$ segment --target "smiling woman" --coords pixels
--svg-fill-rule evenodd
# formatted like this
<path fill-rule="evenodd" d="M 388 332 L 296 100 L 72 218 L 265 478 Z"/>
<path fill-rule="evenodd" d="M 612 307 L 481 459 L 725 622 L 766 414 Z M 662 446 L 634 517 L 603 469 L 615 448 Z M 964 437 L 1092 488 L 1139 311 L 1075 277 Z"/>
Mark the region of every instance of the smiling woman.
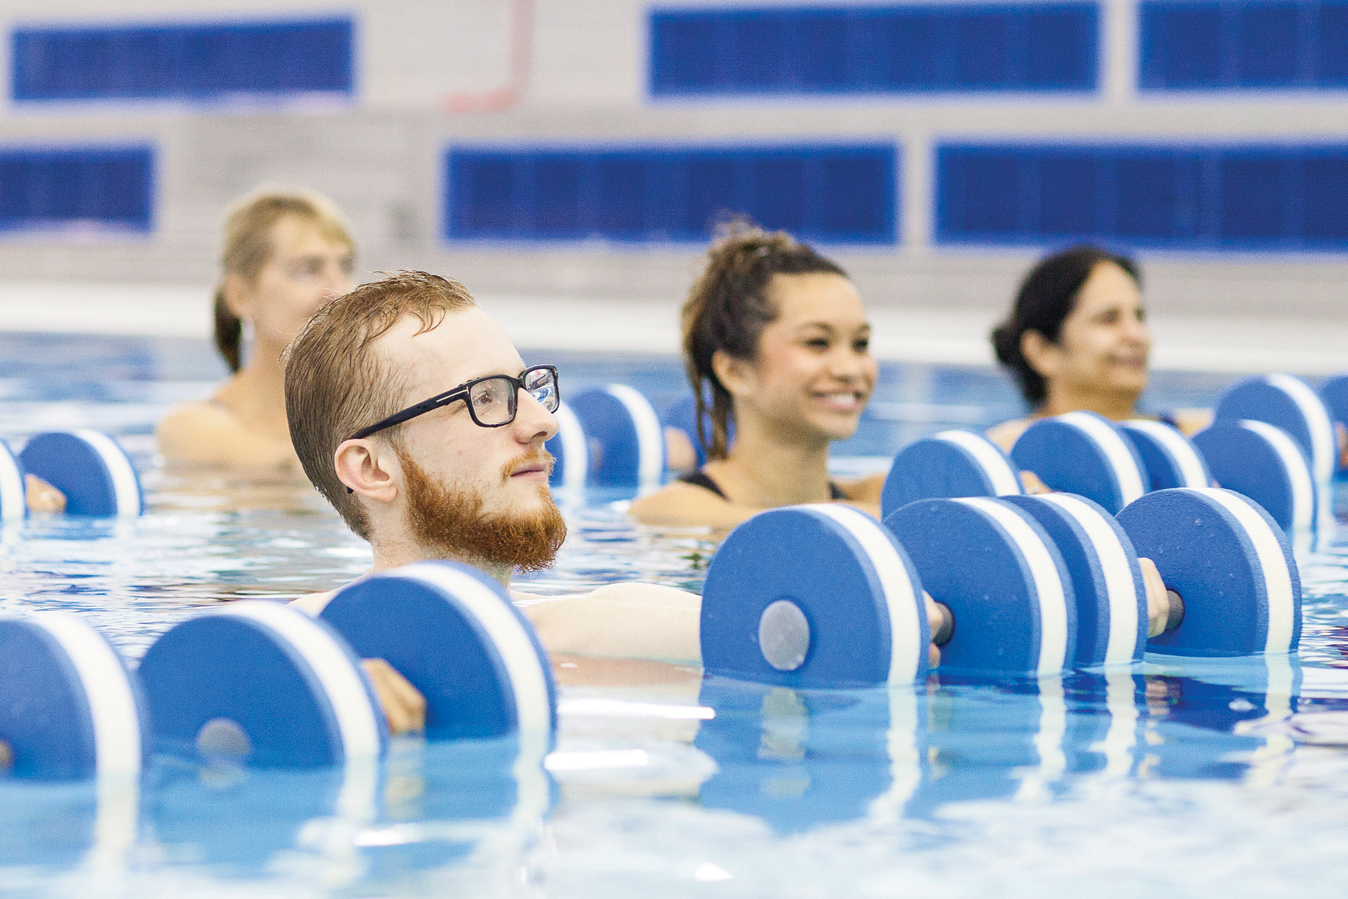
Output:
<path fill-rule="evenodd" d="M 992 337 L 997 358 L 1015 377 L 1032 412 L 1029 416 L 996 425 L 987 435 L 1008 450 L 1033 420 L 1085 409 L 1117 421 L 1142 417 L 1137 404 L 1148 384 L 1151 341 L 1140 291 L 1140 272 L 1132 259 L 1084 244 L 1064 250 L 1040 261 L 1023 280 L 1010 316 L 994 330 Z M 1173 422 L 1185 430 L 1195 430 L 1205 422 L 1185 419 Z"/>
<path fill-rule="evenodd" d="M 830 480 L 827 468 L 830 442 L 852 436 L 876 382 L 877 364 L 869 349 L 870 327 L 861 298 L 841 267 L 783 233 L 772 234 L 739 226 L 711 247 L 705 268 L 683 309 L 684 362 L 698 403 L 698 419 L 710 420 L 711 432 L 697 435 L 707 450 L 708 464 L 632 504 L 629 512 L 639 520 L 652 523 L 698 524 L 727 529 L 763 509 L 808 502 L 848 501 L 876 515 L 882 476 L 843 485 Z"/>
<path fill-rule="evenodd" d="M 298 463 L 287 432 L 280 353 L 322 303 L 350 289 L 355 248 L 339 212 L 330 201 L 314 193 L 262 191 L 238 201 L 226 219 L 222 257 L 223 279 L 215 295 L 215 344 L 234 374 L 207 400 L 184 404 L 171 411 L 156 428 L 160 449 L 167 458 L 238 466 L 295 467 Z M 244 333 L 250 334 L 248 358 L 243 360 Z"/>

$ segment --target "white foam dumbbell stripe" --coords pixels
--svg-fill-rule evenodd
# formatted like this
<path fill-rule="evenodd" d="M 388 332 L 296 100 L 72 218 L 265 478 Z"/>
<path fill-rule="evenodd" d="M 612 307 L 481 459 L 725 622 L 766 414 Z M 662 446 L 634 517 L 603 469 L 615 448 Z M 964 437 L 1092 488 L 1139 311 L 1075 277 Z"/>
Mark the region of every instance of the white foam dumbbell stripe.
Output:
<path fill-rule="evenodd" d="M 257 623 L 277 634 L 299 653 L 309 666 L 331 704 L 343 745 L 344 760 L 378 755 L 380 751 L 379 723 L 383 711 L 375 708 L 358 669 L 344 648 L 327 629 L 305 614 L 293 608 L 264 600 L 242 600 L 206 614 L 243 618 Z"/>
<path fill-rule="evenodd" d="M 846 530 L 860 545 L 873 567 L 881 586 L 890 623 L 891 653 L 887 683 L 893 684 L 912 683 L 918 674 L 927 647 L 916 645 L 917 641 L 901 639 L 901 634 L 921 634 L 921 621 L 917 616 L 926 614 L 925 602 L 910 578 L 907 567 L 879 523 L 858 510 L 835 504 L 809 504 L 801 507 L 831 519 Z"/>
<path fill-rule="evenodd" d="M 1266 520 L 1253 508 L 1253 501 L 1235 492 L 1207 487 L 1199 492 L 1210 497 L 1230 513 L 1248 536 L 1254 548 L 1264 578 L 1268 607 L 1268 628 L 1265 649 L 1265 653 L 1284 653 L 1290 651 L 1295 625 L 1295 604 L 1289 568 L 1276 534 L 1269 528 Z"/>
<path fill-rule="evenodd" d="M 1266 382 L 1283 392 L 1295 402 L 1307 424 L 1311 441 L 1311 454 L 1313 472 L 1317 483 L 1325 483 L 1332 479 L 1337 460 L 1335 431 L 1331 419 L 1322 400 L 1306 383 L 1297 378 L 1284 374 L 1269 374 Z"/>
<path fill-rule="evenodd" d="M 108 471 L 113 483 L 117 506 L 116 515 L 121 516 L 137 517 L 141 511 L 141 494 L 138 480 L 133 467 L 126 454 L 118 444 L 105 434 L 87 429 L 78 429 L 71 433 L 89 445 L 101 458 Z"/>
<path fill-rule="evenodd" d="M 998 524 L 1011 538 L 1021 551 L 1033 580 L 1035 599 L 1039 603 L 1041 636 L 1040 649 L 1036 673 L 1042 676 L 1060 672 L 1066 667 L 1068 618 L 1066 594 L 1059 571 L 1043 541 L 1019 514 L 993 500 L 985 498 L 963 498 L 956 500 L 978 510 Z"/>
<path fill-rule="evenodd" d="M 76 671 L 87 697 L 94 731 L 96 767 L 99 776 L 137 774 L 141 771 L 144 749 L 141 744 L 140 716 L 126 670 L 108 642 L 82 620 L 67 612 L 47 611 L 32 614 L 30 620 L 40 626 L 60 644 Z"/>
<path fill-rule="evenodd" d="M 1122 505 L 1128 505 L 1146 492 L 1142 474 L 1134 452 L 1115 428 L 1092 413 L 1084 412 L 1070 412 L 1057 417 L 1087 434 L 1105 454 L 1118 479 Z"/>
<path fill-rule="evenodd" d="M 1238 425 L 1259 435 L 1272 447 L 1282 462 L 1288 475 L 1293 501 L 1293 520 L 1292 525 L 1295 530 L 1308 529 L 1314 520 L 1316 497 L 1312 475 L 1300 446 L 1283 430 L 1265 422 L 1252 420 L 1239 420 Z"/>
<path fill-rule="evenodd" d="M 6 445 L 0 445 L 0 519 L 7 521 L 18 521 L 26 517 L 27 510 L 26 489 L 25 481 L 18 460 Z"/>
<path fill-rule="evenodd" d="M 554 413 L 559 425 L 557 435 L 562 447 L 564 470 L 562 474 L 562 487 L 580 487 L 584 485 L 589 469 L 588 448 L 583 426 L 572 409 L 563 402 Z"/>
<path fill-rule="evenodd" d="M 1022 495 L 1023 489 L 1018 476 L 1004 453 L 995 445 L 980 435 L 957 429 L 937 433 L 934 438 L 954 444 L 971 455 L 991 482 L 995 496 Z"/>
<path fill-rule="evenodd" d="M 622 384 L 609 384 L 604 389 L 612 396 L 619 400 L 627 410 L 637 434 L 639 459 L 638 464 L 639 486 L 657 485 L 662 479 L 665 465 L 664 452 L 664 433 L 658 415 L 646 397 L 632 387 Z"/>
<path fill-rule="evenodd" d="M 1077 497 L 1062 493 L 1048 493 L 1040 498 L 1057 505 L 1069 514 L 1082 526 L 1096 551 L 1104 576 L 1109 608 L 1109 629 L 1104 664 L 1126 664 L 1134 661 L 1139 623 L 1137 597 L 1137 585 L 1123 545 L 1113 527 L 1104 520 L 1100 512 Z"/>
<path fill-rule="evenodd" d="M 485 629 L 505 666 L 521 731 L 550 731 L 554 724 L 546 674 L 541 666 L 548 663 L 541 659 L 525 627 L 500 595 L 467 573 L 436 563 L 416 563 L 385 572 L 385 576 L 403 578 L 421 583 L 451 598 L 466 609 Z"/>
<path fill-rule="evenodd" d="M 1210 478 L 1203 461 L 1192 444 L 1180 433 L 1172 427 L 1163 423 L 1149 420 L 1131 420 L 1127 422 L 1128 427 L 1144 432 L 1160 444 L 1178 468 L 1182 487 L 1207 487 L 1211 485 Z"/>

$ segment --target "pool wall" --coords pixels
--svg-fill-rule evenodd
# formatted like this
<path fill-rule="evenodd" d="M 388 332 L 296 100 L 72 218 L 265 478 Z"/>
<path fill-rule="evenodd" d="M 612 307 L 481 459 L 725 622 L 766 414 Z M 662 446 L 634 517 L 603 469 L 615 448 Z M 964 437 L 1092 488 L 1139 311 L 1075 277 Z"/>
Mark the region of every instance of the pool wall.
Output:
<path fill-rule="evenodd" d="M 1130 0 L 916 4 L 649 3 L 638 0 L 357 1 L 337 7 L 287 0 L 228 2 L 13 0 L 0 15 L 0 64 L 9 74 L 0 115 L 0 150 L 20 189 L 0 204 L 0 266 L 12 280 L 210 285 L 220 216 L 226 201 L 263 181 L 302 183 L 330 193 L 351 216 L 366 270 L 417 267 L 454 273 L 484 296 L 676 301 L 688 283 L 709 217 L 737 210 L 822 241 L 846 263 L 874 307 L 989 314 L 1007 301 L 1017 276 L 1040 248 L 1089 237 L 1140 250 L 1148 272 L 1148 297 L 1158 315 L 1215 318 L 1273 316 L 1309 321 L 1338 314 L 1347 268 L 1348 226 L 1336 212 L 1348 196 L 1348 95 L 1344 91 L 1341 3 L 1137 3 Z M 149 151 L 148 169 L 116 168 L 108 154 Z"/>

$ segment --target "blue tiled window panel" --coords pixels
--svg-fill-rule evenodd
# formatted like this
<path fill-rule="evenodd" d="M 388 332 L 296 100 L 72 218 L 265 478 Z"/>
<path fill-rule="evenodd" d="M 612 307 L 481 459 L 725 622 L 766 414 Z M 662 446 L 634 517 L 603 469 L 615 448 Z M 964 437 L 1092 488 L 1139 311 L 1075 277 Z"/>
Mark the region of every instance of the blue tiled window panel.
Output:
<path fill-rule="evenodd" d="M 655 9 L 649 16 L 650 93 L 655 96 L 817 95 L 951 91 L 1095 91 L 1098 79 L 1099 6 L 1094 2 L 1057 3 L 759 7 L 723 9 Z"/>
<path fill-rule="evenodd" d="M 150 231 L 152 220 L 154 153 L 149 147 L 122 148 L 0 149 L 0 231 L 70 229 L 101 229 L 138 232 Z"/>
<path fill-rule="evenodd" d="M 350 95 L 353 91 L 353 21 L 349 18 L 217 24 L 184 24 L 63 28 L 20 27 L 13 30 L 11 42 L 12 94 L 19 101 L 142 100 L 208 101 L 241 96 L 268 97 L 321 94 Z"/>
<path fill-rule="evenodd" d="M 937 241 L 945 244 L 1034 245 L 1080 240 L 1104 240 L 1136 246 L 1181 250 L 1348 251 L 1348 144 L 1338 145 L 1301 145 L 1181 146 L 943 145 L 937 149 Z"/>
<path fill-rule="evenodd" d="M 453 148 L 445 156 L 445 236 L 449 239 L 486 239 L 566 241 L 600 238 L 621 241 L 705 241 L 717 219 L 733 213 L 746 215 L 765 227 L 786 229 L 803 238 L 820 241 L 890 244 L 896 243 L 897 149 L 890 144 L 695 148 L 520 149 L 510 148 Z"/>
<path fill-rule="evenodd" d="M 1139 7 L 1140 87 L 1145 90 L 1245 90 L 1254 89 L 1307 90 L 1348 88 L 1348 0 L 1143 0 Z"/>

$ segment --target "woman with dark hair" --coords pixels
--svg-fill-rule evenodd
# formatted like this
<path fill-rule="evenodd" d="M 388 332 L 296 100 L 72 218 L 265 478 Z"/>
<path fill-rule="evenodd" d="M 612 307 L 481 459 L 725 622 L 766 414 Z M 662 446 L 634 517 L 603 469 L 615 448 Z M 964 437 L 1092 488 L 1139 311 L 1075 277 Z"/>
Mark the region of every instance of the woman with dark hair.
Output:
<path fill-rule="evenodd" d="M 1140 291 L 1140 273 L 1135 261 L 1091 245 L 1077 245 L 1041 260 L 1023 280 L 1010 316 L 993 330 L 992 339 L 998 361 L 1012 373 L 1032 412 L 1028 417 L 1005 422 L 988 430 L 988 436 L 1008 450 L 1032 420 L 1078 410 L 1092 410 L 1114 421 L 1139 417 L 1138 400 L 1148 384 L 1151 341 Z"/>
<path fill-rule="evenodd" d="M 783 233 L 768 233 L 736 223 L 710 248 L 707 263 L 682 310 L 684 362 L 698 407 L 696 420 L 711 424 L 695 437 L 706 449 L 708 463 L 632 504 L 630 514 L 645 522 L 730 527 L 764 509 L 807 502 L 848 501 L 876 515 L 883 475 L 848 484 L 834 483 L 827 469 L 830 442 L 851 436 L 874 388 L 878 366 L 869 349 L 870 326 L 857 291 L 841 267 Z"/>
<path fill-rule="evenodd" d="M 351 277 L 355 248 L 340 214 L 329 200 L 310 192 L 264 190 L 237 201 L 226 218 L 222 257 L 223 277 L 214 296 L 215 345 L 234 375 L 208 399 L 178 406 L 156 428 L 160 449 L 167 458 L 241 466 L 286 467 L 299 465 L 290 441 L 284 399 L 280 353 L 321 304 L 353 287 Z"/>

